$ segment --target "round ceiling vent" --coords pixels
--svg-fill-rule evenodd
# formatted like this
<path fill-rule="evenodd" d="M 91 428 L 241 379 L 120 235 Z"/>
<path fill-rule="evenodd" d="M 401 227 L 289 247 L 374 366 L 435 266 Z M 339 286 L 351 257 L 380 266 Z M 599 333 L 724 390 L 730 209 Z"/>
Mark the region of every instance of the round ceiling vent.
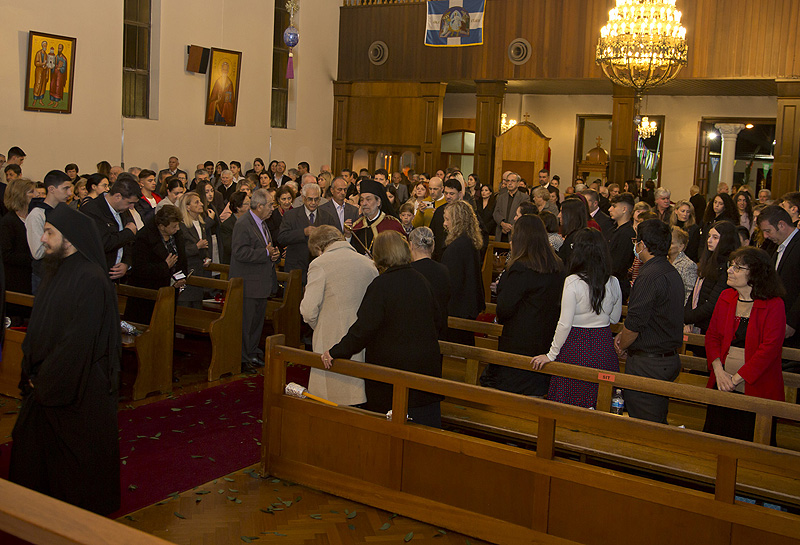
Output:
<path fill-rule="evenodd" d="M 375 41 L 369 46 L 368 54 L 370 62 L 374 65 L 382 65 L 387 61 L 389 53 L 388 47 L 386 43 L 382 41 Z"/>
<path fill-rule="evenodd" d="M 516 65 L 521 65 L 525 63 L 530 59 L 532 50 L 531 45 L 528 41 L 523 38 L 517 38 L 511 42 L 508 48 L 508 57 L 511 62 Z"/>

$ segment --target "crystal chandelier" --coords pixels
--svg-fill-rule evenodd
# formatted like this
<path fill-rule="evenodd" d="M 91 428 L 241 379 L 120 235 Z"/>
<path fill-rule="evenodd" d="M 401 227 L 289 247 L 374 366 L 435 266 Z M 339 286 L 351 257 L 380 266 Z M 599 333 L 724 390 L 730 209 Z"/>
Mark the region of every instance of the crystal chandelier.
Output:
<path fill-rule="evenodd" d="M 501 134 L 504 133 L 517 124 L 517 121 L 513 119 L 507 120 L 507 114 L 503 113 L 501 116 Z"/>
<path fill-rule="evenodd" d="M 648 116 L 641 117 L 641 122 L 637 124 L 636 128 L 641 138 L 645 139 L 649 138 L 655 134 L 657 130 L 657 125 L 655 121 L 649 121 Z"/>
<path fill-rule="evenodd" d="M 681 12 L 675 9 L 676 0 L 616 0 L 616 7 L 610 10 L 608 23 L 602 28 L 596 51 L 596 61 L 601 67 L 606 76 L 618 85 L 634 88 L 638 96 L 647 89 L 666 83 L 675 77 L 682 67 L 687 64 L 688 49 L 685 37 L 686 29 L 680 24 Z"/>

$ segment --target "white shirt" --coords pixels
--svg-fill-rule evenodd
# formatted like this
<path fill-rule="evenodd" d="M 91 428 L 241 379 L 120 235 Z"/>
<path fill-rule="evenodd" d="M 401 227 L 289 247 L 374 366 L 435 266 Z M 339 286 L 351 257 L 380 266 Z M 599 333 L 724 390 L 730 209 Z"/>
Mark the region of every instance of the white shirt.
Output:
<path fill-rule="evenodd" d="M 202 228 L 200 223 L 199 220 L 194 220 L 193 219 L 192 224 L 196 231 L 200 240 L 204 239 L 203 238 Z"/>
<path fill-rule="evenodd" d="M 340 225 L 343 230 L 345 219 L 345 206 L 343 202 L 340 206 L 334 199 L 333 203 L 339 219 Z"/>
<path fill-rule="evenodd" d="M 599 316 L 592 310 L 589 286 L 575 274 L 568 276 L 565 281 L 562 295 L 560 316 L 550 350 L 547 356 L 551 361 L 555 361 L 572 327 L 591 328 L 599 328 L 608 326 L 619 321 L 621 315 L 622 301 L 620 285 L 616 277 L 611 276 L 605 286 L 605 295 Z"/>
<path fill-rule="evenodd" d="M 785 250 L 788 246 L 792 239 L 798 231 L 797 227 L 792 232 L 781 245 L 780 244 L 777 250 L 776 271 L 780 263 Z"/>

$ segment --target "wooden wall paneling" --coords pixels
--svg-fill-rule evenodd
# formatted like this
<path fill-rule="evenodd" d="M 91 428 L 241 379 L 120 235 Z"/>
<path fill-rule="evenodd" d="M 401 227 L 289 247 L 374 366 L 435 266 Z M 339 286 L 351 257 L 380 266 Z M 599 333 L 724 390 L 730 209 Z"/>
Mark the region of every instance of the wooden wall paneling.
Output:
<path fill-rule="evenodd" d="M 440 168 L 441 139 L 443 124 L 443 106 L 446 84 L 442 83 L 422 83 L 420 94 L 424 103 L 423 122 L 423 128 L 421 143 L 420 160 L 418 164 L 417 172 L 427 172 L 432 174 L 436 169 Z"/>
<path fill-rule="evenodd" d="M 499 133 L 501 109 L 506 87 L 506 81 L 478 81 L 476 93 L 476 130 L 474 164 L 474 170 L 482 180 L 490 180 L 493 173 L 493 158 L 495 138 Z"/>
<path fill-rule="evenodd" d="M 634 177 L 635 152 L 634 127 L 633 120 L 635 116 L 635 97 L 632 89 L 619 87 L 615 85 L 614 90 L 612 116 L 612 132 L 609 157 L 609 180 L 622 185 L 625 181 Z"/>
<path fill-rule="evenodd" d="M 487 2 L 484 24 L 484 45 L 459 48 L 433 48 L 424 46 L 425 2 L 386 4 L 340 8 L 339 81 L 452 81 L 518 79 L 603 79 L 602 72 L 593 60 L 600 28 L 607 22 L 607 13 L 613 2 L 606 0 L 505 0 Z M 677 5 L 683 14 L 682 22 L 687 29 L 689 61 L 681 73 L 681 78 L 694 79 L 740 78 L 745 79 L 771 79 L 800 73 L 800 47 L 795 26 L 800 17 L 800 6 L 797 0 L 686 0 Z M 514 66 L 507 58 L 508 44 L 515 37 L 523 37 L 531 43 L 533 50 L 532 59 L 524 65 Z M 365 60 L 369 45 L 376 40 L 383 40 L 389 48 L 389 58 L 383 65 L 375 66 Z"/>
<path fill-rule="evenodd" d="M 352 154 L 348 159 L 347 154 L 347 126 L 349 99 L 352 88 L 352 84 L 345 82 L 334 82 L 333 142 L 332 151 L 333 151 L 332 164 L 333 173 L 339 173 L 344 168 L 352 168 Z"/>
<path fill-rule="evenodd" d="M 776 130 L 776 144 L 774 150 L 774 156 L 772 186 L 773 197 L 777 198 L 787 192 L 798 190 L 798 165 L 800 161 L 800 81 L 796 80 L 778 82 L 778 108 Z"/>
<path fill-rule="evenodd" d="M 442 133 L 445 133 L 453 131 L 463 131 L 476 132 L 476 118 L 444 118 L 442 125 Z"/>

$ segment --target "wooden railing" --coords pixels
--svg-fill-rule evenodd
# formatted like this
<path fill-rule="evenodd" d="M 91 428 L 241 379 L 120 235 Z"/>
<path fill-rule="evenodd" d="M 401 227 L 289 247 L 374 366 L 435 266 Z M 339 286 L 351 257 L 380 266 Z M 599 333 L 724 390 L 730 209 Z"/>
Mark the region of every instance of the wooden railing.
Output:
<path fill-rule="evenodd" d="M 2 479 L 0 479 L 0 530 L 31 543 L 39 545 L 86 545 L 109 544 L 142 545 L 169 545 L 169 542 L 107 518 L 76 507 Z"/>
<path fill-rule="evenodd" d="M 392 419 L 350 407 L 331 407 L 284 395 L 287 362 L 322 369 L 319 355 L 284 346 L 281 335 L 268 338 L 262 446 L 262 472 L 300 483 L 500 544 L 528 542 L 632 543 L 645 540 L 653 544 L 673 542 L 677 530 L 686 542 L 735 543 L 747 536 L 748 541 L 800 543 L 800 516 L 735 501 L 739 462 L 755 464 L 781 473 L 796 475 L 800 462 L 798 453 L 546 401 L 347 360 L 334 360 L 333 370 L 341 374 L 393 384 Z M 601 432 L 607 436 L 645 444 L 665 444 L 715 460 L 713 494 L 556 457 L 556 427 Z M 491 411 L 538 420 L 537 450 L 533 451 L 409 423 L 397 415 L 407 415 L 409 389 L 430 392 L 479 405 Z M 639 377 L 623 377 L 626 387 L 667 395 L 678 392 L 676 385 Z M 476 356 L 481 349 L 441 343 L 443 355 Z M 773 401 L 770 409 L 797 418 L 800 409 Z M 508 354 L 507 363 L 515 363 L 527 358 Z M 717 403 L 719 392 L 706 392 Z M 587 372 L 575 377 L 591 379 Z"/>
<path fill-rule="evenodd" d="M 415 4 L 424 3 L 424 0 L 343 0 L 342 7 L 358 7 L 382 5 L 405 4 Z"/>

